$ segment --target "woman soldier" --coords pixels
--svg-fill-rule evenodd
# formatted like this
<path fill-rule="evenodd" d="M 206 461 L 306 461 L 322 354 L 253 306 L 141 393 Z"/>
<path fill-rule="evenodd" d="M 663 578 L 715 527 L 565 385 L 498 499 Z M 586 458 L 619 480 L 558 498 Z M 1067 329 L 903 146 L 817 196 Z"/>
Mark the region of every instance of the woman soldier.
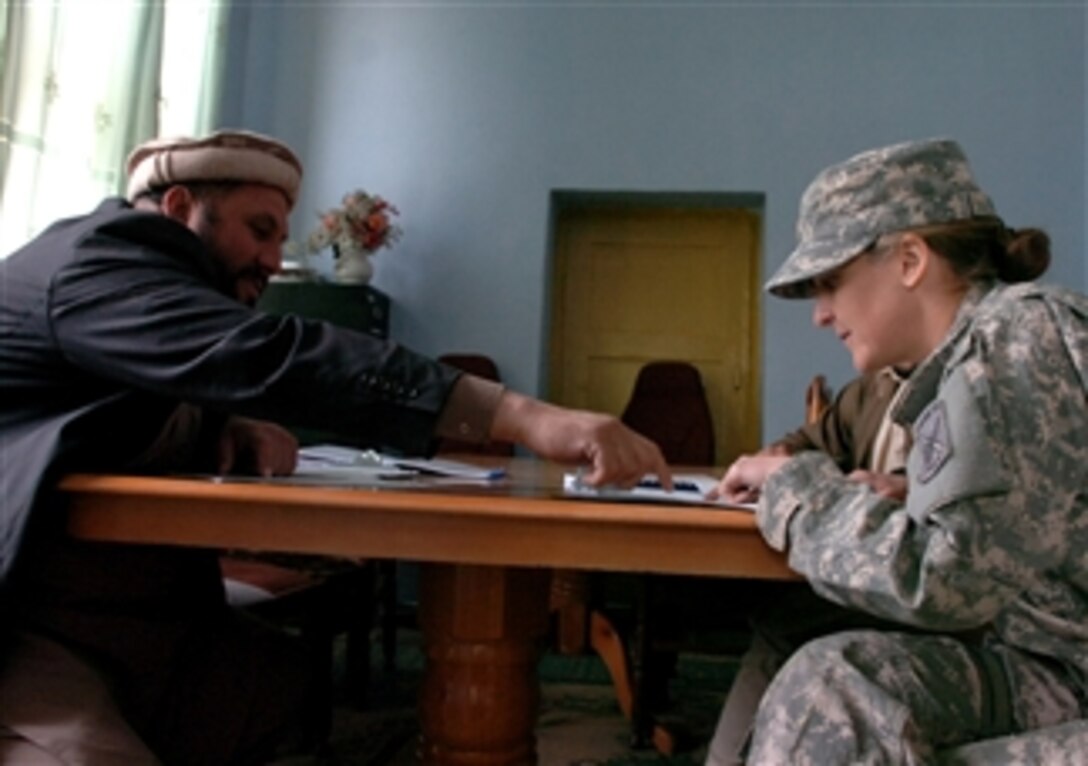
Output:
<path fill-rule="evenodd" d="M 862 373 L 891 365 L 916 368 L 891 415 L 913 431 L 906 501 L 893 500 L 846 478 L 825 453 L 807 452 L 790 457 L 756 455 L 739 458 L 726 472 L 717 491 L 731 501 L 759 499 L 757 518 L 762 534 L 825 599 L 903 624 L 900 631 L 858 630 L 815 639 L 798 650 L 775 677 L 760 705 L 748 759 L 759 764 L 924 763 L 956 745 L 1046 727 L 1084 717 L 1088 690 L 1088 418 L 1086 403 L 1088 298 L 1070 291 L 1031 283 L 1049 264 L 1049 240 L 1041 230 L 1009 231 L 974 180 L 960 146 L 949 140 L 904 143 L 860 154 L 819 174 L 802 197 L 798 227 L 799 244 L 766 287 L 781 298 L 815 298 L 814 322 L 837 333 Z M 1037 762 L 1045 740 L 1000 739 L 1026 762 Z"/>

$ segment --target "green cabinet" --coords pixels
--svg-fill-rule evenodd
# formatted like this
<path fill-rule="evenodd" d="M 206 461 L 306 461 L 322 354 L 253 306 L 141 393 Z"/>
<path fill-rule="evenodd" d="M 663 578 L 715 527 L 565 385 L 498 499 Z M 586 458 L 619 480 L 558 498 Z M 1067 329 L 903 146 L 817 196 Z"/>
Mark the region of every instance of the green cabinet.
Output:
<path fill-rule="evenodd" d="M 302 316 L 325 320 L 348 328 L 363 331 L 380 338 L 387 338 L 389 330 L 390 300 L 384 293 L 368 285 L 343 284 L 328 282 L 273 281 L 269 284 L 258 305 L 260 309 L 271 313 L 282 314 L 292 313 Z"/>

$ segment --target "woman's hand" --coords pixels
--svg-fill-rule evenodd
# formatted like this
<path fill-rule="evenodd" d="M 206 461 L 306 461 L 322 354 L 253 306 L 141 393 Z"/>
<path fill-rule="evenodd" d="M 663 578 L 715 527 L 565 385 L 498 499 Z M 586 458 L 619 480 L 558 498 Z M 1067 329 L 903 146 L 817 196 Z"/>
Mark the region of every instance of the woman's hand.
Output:
<path fill-rule="evenodd" d="M 235 473 L 245 473 L 268 477 L 276 475 L 289 475 L 293 473 L 297 464 L 298 440 L 287 430 L 275 423 L 233 416 L 227 420 L 219 438 L 218 445 L 217 467 L 220 474 Z"/>
<path fill-rule="evenodd" d="M 758 501 L 766 479 L 788 461 L 790 456 L 784 455 L 754 454 L 740 457 L 728 468 L 717 488 L 709 494 L 708 499 L 719 499 L 734 503 L 749 503 Z"/>

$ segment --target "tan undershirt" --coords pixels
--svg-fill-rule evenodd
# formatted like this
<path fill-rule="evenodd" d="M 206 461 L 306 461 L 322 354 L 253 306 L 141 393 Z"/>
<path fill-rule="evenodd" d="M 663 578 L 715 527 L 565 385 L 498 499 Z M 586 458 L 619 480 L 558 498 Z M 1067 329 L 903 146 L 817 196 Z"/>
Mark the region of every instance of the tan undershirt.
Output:
<path fill-rule="evenodd" d="M 876 473 L 891 473 L 905 470 L 910 446 L 910 435 L 905 428 L 891 420 L 890 413 L 894 411 L 906 388 L 905 385 L 900 384 L 885 411 L 873 445 L 872 462 L 870 470 Z M 893 370 L 888 369 L 880 373 L 902 380 Z"/>

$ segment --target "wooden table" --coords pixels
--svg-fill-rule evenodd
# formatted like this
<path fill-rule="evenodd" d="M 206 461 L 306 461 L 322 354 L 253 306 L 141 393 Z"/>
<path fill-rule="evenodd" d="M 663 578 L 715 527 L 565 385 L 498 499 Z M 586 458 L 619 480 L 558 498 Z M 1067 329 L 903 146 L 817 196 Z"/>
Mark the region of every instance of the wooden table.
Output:
<path fill-rule="evenodd" d="M 185 545 L 414 560 L 421 562 L 420 612 L 427 662 L 420 698 L 421 762 L 428 764 L 499 766 L 536 763 L 534 730 L 540 696 L 536 668 L 547 621 L 549 574 L 552 568 L 662 573 L 769 579 L 794 579 L 783 558 L 764 544 L 750 513 L 683 505 L 615 504 L 562 497 L 561 467 L 534 460 L 485 461 L 508 466 L 508 478 L 489 485 L 411 480 L 379 488 L 318 486 L 270 482 L 84 474 L 67 476 L 59 486 L 70 497 L 70 532 L 80 538 L 104 541 Z"/>

